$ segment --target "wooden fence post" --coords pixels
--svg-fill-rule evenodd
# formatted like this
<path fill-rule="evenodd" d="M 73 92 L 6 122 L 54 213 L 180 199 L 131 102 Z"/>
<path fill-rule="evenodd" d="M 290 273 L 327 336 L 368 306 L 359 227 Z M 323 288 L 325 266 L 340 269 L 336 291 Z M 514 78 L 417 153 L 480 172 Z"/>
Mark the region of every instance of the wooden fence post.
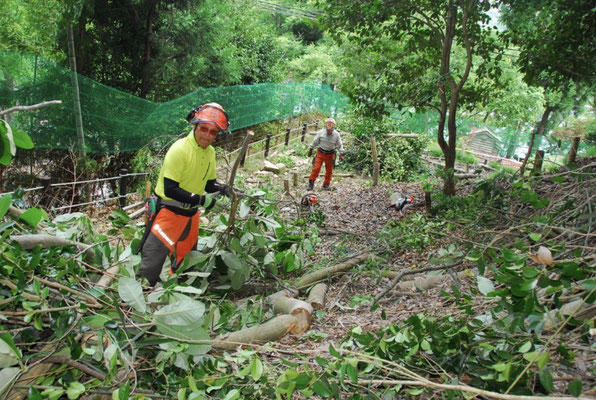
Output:
<path fill-rule="evenodd" d="M 371 147 L 373 159 L 373 186 L 376 186 L 378 183 L 380 172 L 380 164 L 378 161 L 378 157 L 375 137 L 371 138 Z"/>
<path fill-rule="evenodd" d="M 430 214 L 431 210 L 432 201 L 431 198 L 431 192 L 425 191 L 425 206 L 426 212 Z"/>
<path fill-rule="evenodd" d="M 265 145 L 265 149 L 264 158 L 267 158 L 269 153 L 270 148 L 271 134 L 267 134 L 266 139 Z"/>
<path fill-rule="evenodd" d="M 296 187 L 298 186 L 298 174 L 296 173 L 292 173 L 293 181 L 293 186 Z"/>
<path fill-rule="evenodd" d="M 532 171 L 532 175 L 540 175 L 544 158 L 544 151 L 542 150 L 537 150 L 535 154 L 534 162 Z"/>
<path fill-rule="evenodd" d="M 288 146 L 289 144 L 290 135 L 291 129 L 289 128 L 287 128 L 285 138 L 285 146 Z"/>
<path fill-rule="evenodd" d="M 284 182 L 284 192 L 288 194 L 290 193 L 290 183 L 288 179 L 286 179 L 282 182 Z"/>
<path fill-rule="evenodd" d="M 578 137 L 574 137 L 573 140 L 569 153 L 568 158 L 567 164 L 575 163 L 576 159 L 577 152 L 580 140 L 580 138 Z"/>
<path fill-rule="evenodd" d="M 307 124 L 303 124 L 302 135 L 301 140 L 302 144 L 305 140 L 305 137 L 307 129 Z"/>
<path fill-rule="evenodd" d="M 124 168 L 121 169 L 120 184 L 120 199 L 119 197 L 120 208 L 124 208 L 126 205 L 127 186 L 128 184 L 128 169 Z"/>

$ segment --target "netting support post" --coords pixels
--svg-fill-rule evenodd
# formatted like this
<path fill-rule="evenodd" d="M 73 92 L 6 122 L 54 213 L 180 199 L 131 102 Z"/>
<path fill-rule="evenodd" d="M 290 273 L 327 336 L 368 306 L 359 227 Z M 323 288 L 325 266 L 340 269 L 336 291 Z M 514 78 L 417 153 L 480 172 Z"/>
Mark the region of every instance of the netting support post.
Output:
<path fill-rule="evenodd" d="M 303 124 L 302 134 L 301 141 L 303 144 L 305 140 L 305 138 L 307 128 L 307 124 Z"/>
<path fill-rule="evenodd" d="M 41 194 L 40 204 L 43 208 L 48 209 L 49 209 L 51 202 L 51 194 L 50 190 L 51 182 L 51 178 L 46 176 L 44 176 L 39 178 L 40 184 L 43 188 Z"/>
<path fill-rule="evenodd" d="M 122 170 L 121 168 L 120 185 L 120 197 L 119 199 L 120 207 L 123 208 L 126 206 L 127 185 L 128 183 L 128 169 L 124 168 Z"/>
<path fill-rule="evenodd" d="M 271 134 L 267 134 L 266 138 L 265 147 L 264 158 L 266 158 L 268 157 L 270 148 Z"/>
<path fill-rule="evenodd" d="M 289 128 L 286 129 L 285 142 L 285 146 L 288 146 L 289 144 L 290 135 L 291 129 Z"/>

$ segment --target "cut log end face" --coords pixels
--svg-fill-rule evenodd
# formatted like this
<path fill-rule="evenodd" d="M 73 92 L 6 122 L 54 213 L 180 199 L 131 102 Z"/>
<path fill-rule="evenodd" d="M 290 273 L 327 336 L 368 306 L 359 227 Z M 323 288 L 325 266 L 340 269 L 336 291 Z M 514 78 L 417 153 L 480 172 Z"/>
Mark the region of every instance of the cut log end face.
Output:
<path fill-rule="evenodd" d="M 310 326 L 311 321 L 312 317 L 310 312 L 303 308 L 298 308 L 294 310 L 290 314 L 296 317 L 296 321 L 295 325 L 290 328 L 290 333 L 294 334 L 298 334 L 306 332 Z"/>

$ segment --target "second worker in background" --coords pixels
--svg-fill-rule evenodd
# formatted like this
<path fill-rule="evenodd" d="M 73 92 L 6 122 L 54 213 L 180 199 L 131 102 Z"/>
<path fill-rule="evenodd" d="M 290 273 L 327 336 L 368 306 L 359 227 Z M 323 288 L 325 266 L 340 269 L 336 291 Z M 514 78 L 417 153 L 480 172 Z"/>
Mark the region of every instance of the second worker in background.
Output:
<path fill-rule="evenodd" d="M 312 156 L 313 150 L 316 146 L 317 150 L 316 155 L 313 161 L 313 167 L 309 179 L 307 190 L 313 190 L 315 181 L 319 175 L 323 162 L 325 165 L 325 173 L 322 190 L 330 190 L 330 184 L 332 179 L 333 169 L 335 164 L 336 154 L 339 150 L 339 158 L 343 161 L 343 144 L 339 133 L 335 128 L 336 123 L 332 117 L 326 119 L 326 127 L 317 132 L 312 142 L 308 151 L 308 157 Z"/>

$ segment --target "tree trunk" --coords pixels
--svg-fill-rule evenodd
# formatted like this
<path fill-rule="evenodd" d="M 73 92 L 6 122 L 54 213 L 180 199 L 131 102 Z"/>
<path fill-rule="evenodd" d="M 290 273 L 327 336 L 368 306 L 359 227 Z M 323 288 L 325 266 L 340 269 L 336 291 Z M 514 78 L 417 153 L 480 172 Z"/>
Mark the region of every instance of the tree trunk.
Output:
<path fill-rule="evenodd" d="M 73 97 L 75 120 L 78 142 L 77 140 L 78 151 L 79 155 L 84 157 L 86 154 L 83 126 L 78 81 L 75 50 L 72 23 L 68 25 L 67 32 L 67 36 L 69 59 L 71 70 L 71 77 L 73 93 Z"/>
<path fill-rule="evenodd" d="M 520 175 L 523 176 L 529 158 L 532 151 L 534 141 L 536 135 L 540 135 L 544 134 L 546 127 L 547 123 L 551 113 L 556 109 L 552 106 L 547 106 L 544 111 L 541 120 L 535 130 L 533 130 L 530 139 L 529 147 L 525 157 L 520 168 Z"/>
<path fill-rule="evenodd" d="M 148 11 L 146 23 L 145 38 L 144 51 L 143 68 L 143 72 L 141 84 L 140 95 L 141 98 L 146 98 L 147 96 L 149 85 L 149 64 L 151 57 L 151 44 L 152 26 L 155 16 L 159 0 L 151 0 Z"/>

